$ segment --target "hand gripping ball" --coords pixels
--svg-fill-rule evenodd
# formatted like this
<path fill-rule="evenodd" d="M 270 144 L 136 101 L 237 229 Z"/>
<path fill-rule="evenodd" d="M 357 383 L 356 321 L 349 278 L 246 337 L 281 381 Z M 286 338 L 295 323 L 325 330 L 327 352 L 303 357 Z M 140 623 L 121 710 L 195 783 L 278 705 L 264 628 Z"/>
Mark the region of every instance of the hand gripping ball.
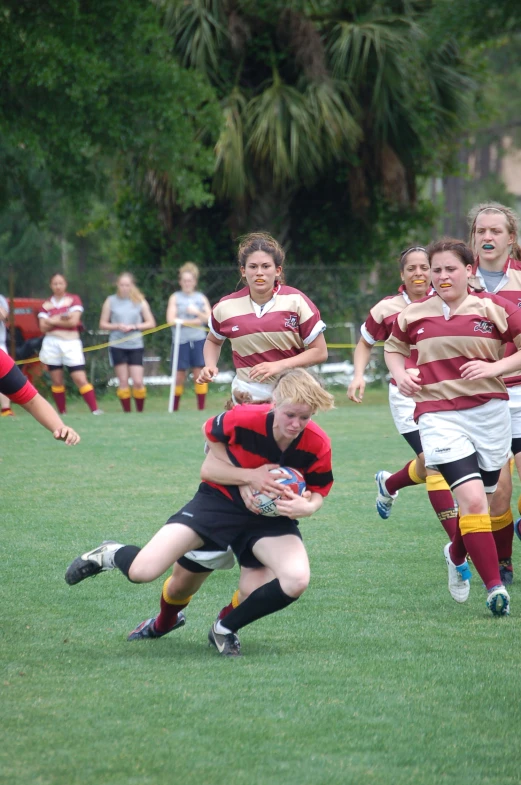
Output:
<path fill-rule="evenodd" d="M 284 471 L 276 480 L 276 482 L 289 488 L 296 494 L 301 496 L 306 489 L 306 484 L 303 475 L 298 470 L 287 467 L 280 467 L 280 469 L 271 469 L 269 473 L 278 474 Z M 275 517 L 280 515 L 276 507 L 276 501 L 282 497 L 271 498 L 267 495 L 259 491 L 253 491 L 253 495 L 255 499 L 259 504 L 258 509 L 261 514 L 270 517 Z"/>

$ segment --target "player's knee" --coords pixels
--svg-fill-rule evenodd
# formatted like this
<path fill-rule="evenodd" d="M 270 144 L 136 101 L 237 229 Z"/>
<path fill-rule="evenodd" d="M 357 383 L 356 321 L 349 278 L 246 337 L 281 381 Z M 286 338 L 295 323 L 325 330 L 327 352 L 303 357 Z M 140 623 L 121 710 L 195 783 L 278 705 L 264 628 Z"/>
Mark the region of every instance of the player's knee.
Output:
<path fill-rule="evenodd" d="M 279 577 L 279 582 L 284 593 L 291 597 L 300 597 L 307 588 L 310 580 L 310 573 L 308 565 L 303 565 L 295 568 Z"/>
<path fill-rule="evenodd" d="M 137 560 L 135 560 L 130 567 L 128 571 L 129 580 L 135 583 L 146 583 L 155 580 L 159 575 L 153 564 L 141 563 Z"/>

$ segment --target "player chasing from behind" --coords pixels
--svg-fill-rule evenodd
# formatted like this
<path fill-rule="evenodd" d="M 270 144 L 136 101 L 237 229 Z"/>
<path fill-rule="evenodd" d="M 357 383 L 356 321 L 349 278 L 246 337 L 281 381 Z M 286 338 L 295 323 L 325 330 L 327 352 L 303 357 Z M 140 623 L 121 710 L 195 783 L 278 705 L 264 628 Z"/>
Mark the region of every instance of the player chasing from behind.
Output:
<path fill-rule="evenodd" d="M 515 305 L 493 294 L 467 292 L 474 261 L 472 252 L 462 241 L 447 239 L 434 243 L 428 248 L 432 280 L 437 295 L 409 306 L 398 317 L 385 347 L 386 362 L 402 393 L 414 397 L 426 465 L 439 470 L 455 495 L 459 508 L 458 528 L 452 541 L 445 546 L 444 553 L 448 568 L 448 583 L 451 596 L 458 602 L 464 602 L 469 596 L 469 572 L 466 558 L 469 554 L 487 590 L 487 606 L 494 616 L 509 614 L 510 597 L 501 580 L 487 497 L 495 492 L 501 469 L 509 456 L 511 437 L 506 388 L 500 376 L 521 368 L 521 313 Z M 414 345 L 418 353 L 417 364 L 419 375 L 414 378 L 406 372 L 405 362 Z M 513 342 L 518 351 L 500 360 L 504 345 Z"/>
<path fill-rule="evenodd" d="M 416 458 L 394 473 L 382 470 L 376 474 L 375 479 L 377 486 L 376 509 L 382 519 L 390 518 L 393 504 L 402 488 L 425 483 L 431 505 L 451 541 L 457 526 L 457 513 L 454 508 L 454 501 L 448 486 L 440 473 L 426 467 L 418 426 L 414 419 L 415 402 L 401 393 L 393 378 L 389 384 L 389 404 L 396 428 L 416 454 Z M 399 260 L 400 274 L 402 282 L 397 294 L 384 298 L 373 307 L 361 329 L 361 337 L 354 352 L 354 377 L 348 387 L 347 395 L 354 403 L 362 403 L 365 387 L 364 372 L 369 362 L 372 348 L 377 341 L 384 341 L 390 336 L 395 319 L 410 303 L 419 301 L 429 294 L 431 277 L 429 260 L 426 249 L 422 246 L 413 246 L 401 252 Z M 405 363 L 409 373 L 416 373 L 416 353 L 414 348 Z"/>
<path fill-rule="evenodd" d="M 290 605 L 306 590 L 310 577 L 309 562 L 296 519 L 310 516 L 319 510 L 332 485 L 331 450 L 329 437 L 310 419 L 315 412 L 333 409 L 333 398 L 305 369 L 292 369 L 281 374 L 273 390 L 273 405 L 239 406 L 207 421 L 205 431 L 210 450 L 201 469 L 202 482 L 194 498 L 170 518 L 144 548 L 107 541 L 73 561 L 66 573 L 66 581 L 71 585 L 116 566 L 132 583 L 152 582 L 188 551 L 208 547 L 221 552 L 231 546 L 240 564 L 246 567 L 267 567 L 273 574 L 273 579 L 253 592 L 226 616 L 225 623 L 217 620 L 210 629 L 209 640 L 221 655 L 236 656 L 240 654 L 240 644 L 236 633 L 244 626 Z M 301 497 L 288 490 L 284 491 L 277 505 L 280 517 L 261 517 L 246 505 L 239 490 L 243 486 L 247 497 L 253 490 L 278 496 L 281 489 L 270 469 L 278 465 L 286 465 L 299 470 L 305 478 L 307 490 Z M 221 460 L 223 447 L 237 465 Z"/>

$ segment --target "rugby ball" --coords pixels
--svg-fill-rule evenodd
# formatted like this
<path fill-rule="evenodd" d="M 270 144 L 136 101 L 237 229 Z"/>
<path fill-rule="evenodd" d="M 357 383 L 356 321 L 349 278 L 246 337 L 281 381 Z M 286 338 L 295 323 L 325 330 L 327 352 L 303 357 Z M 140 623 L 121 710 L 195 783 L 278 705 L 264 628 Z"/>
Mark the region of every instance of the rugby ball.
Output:
<path fill-rule="evenodd" d="M 291 489 L 296 494 L 301 496 L 306 489 L 306 484 L 303 475 L 297 470 L 287 467 L 280 467 L 280 469 L 271 469 L 270 473 L 279 475 L 276 482 Z M 259 491 L 253 491 L 254 498 L 258 504 L 259 512 L 263 515 L 271 517 L 279 516 L 281 514 L 277 511 L 276 502 L 280 497 L 273 498 Z M 284 471 L 284 475 L 279 473 Z"/>

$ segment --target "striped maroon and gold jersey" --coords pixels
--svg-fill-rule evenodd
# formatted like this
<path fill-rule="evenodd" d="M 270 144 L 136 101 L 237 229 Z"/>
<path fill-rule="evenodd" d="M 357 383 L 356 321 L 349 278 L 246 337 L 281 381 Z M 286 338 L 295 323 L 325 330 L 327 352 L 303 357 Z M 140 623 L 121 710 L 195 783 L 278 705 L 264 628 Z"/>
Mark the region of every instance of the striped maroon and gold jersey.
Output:
<path fill-rule="evenodd" d="M 386 341 L 392 333 L 393 325 L 397 317 L 411 302 L 405 290 L 403 284 L 399 289 L 397 294 L 385 297 L 377 303 L 371 309 L 367 318 L 360 328 L 361 336 L 366 342 L 372 346 L 378 341 Z M 416 367 L 416 353 L 413 348 L 410 355 L 406 360 L 406 368 L 411 368 Z"/>
<path fill-rule="evenodd" d="M 500 280 L 493 293 L 512 302 L 516 307 L 521 308 L 521 262 L 508 257 L 503 268 L 503 276 Z M 476 291 L 486 291 L 486 285 L 484 279 L 480 274 L 478 261 L 476 261 L 468 284 Z M 521 384 L 521 373 L 516 373 L 503 378 L 507 387 L 516 386 Z M 505 357 L 516 351 L 516 347 L 513 343 L 509 343 L 506 348 Z"/>
<path fill-rule="evenodd" d="M 416 403 L 415 420 L 427 412 L 468 409 L 481 405 L 494 398 L 508 399 L 504 382 L 497 378 L 474 380 L 462 380 L 460 369 L 465 362 L 475 359 L 494 362 L 503 357 L 505 344 L 512 341 L 517 349 L 521 348 L 521 310 L 511 303 L 491 293 L 469 293 L 454 315 L 450 316 L 449 308 L 439 296 L 434 295 L 413 303 L 398 316 L 392 330 L 392 334 L 384 346 L 386 351 L 400 353 L 406 357 L 410 355 L 411 347 L 415 347 L 417 352 L 417 366 L 420 371 L 422 390 L 413 396 Z"/>
<path fill-rule="evenodd" d="M 270 362 L 292 357 L 303 352 L 326 327 L 320 316 L 320 312 L 311 300 L 299 290 L 285 285 L 278 285 L 271 300 L 262 307 L 252 301 L 248 287 L 224 297 L 213 307 L 209 323 L 210 330 L 218 340 L 223 341 L 228 338 L 231 343 L 234 364 L 238 379 L 249 381 L 248 369 L 262 362 Z"/>
<path fill-rule="evenodd" d="M 80 298 L 78 295 L 66 293 L 59 301 L 53 296 L 42 304 L 38 317 L 43 318 L 65 315 L 78 311 L 82 313 L 84 309 Z M 70 339 L 79 338 L 79 330 L 83 328 L 81 324 L 75 327 L 65 326 L 54 326 L 49 330 L 47 334 L 57 338 Z"/>
<path fill-rule="evenodd" d="M 11 357 L 3 351 L 0 351 L 0 392 L 7 396 L 13 402 L 19 404 L 24 404 L 29 402 L 38 394 L 34 387 L 26 378 L 15 364 Z"/>
<path fill-rule="evenodd" d="M 302 432 L 285 451 L 281 451 L 275 440 L 273 432 L 274 411 L 270 404 L 246 405 L 238 406 L 207 421 L 205 425 L 206 438 L 211 442 L 220 442 L 226 445 L 228 456 L 234 465 L 243 468 L 257 468 L 265 464 L 274 463 L 299 470 L 304 476 L 308 490 L 327 496 L 333 483 L 331 459 L 331 445 L 329 437 L 316 423 L 310 420 Z M 209 482 L 207 483 L 234 501 L 243 504 L 238 488 Z"/>

